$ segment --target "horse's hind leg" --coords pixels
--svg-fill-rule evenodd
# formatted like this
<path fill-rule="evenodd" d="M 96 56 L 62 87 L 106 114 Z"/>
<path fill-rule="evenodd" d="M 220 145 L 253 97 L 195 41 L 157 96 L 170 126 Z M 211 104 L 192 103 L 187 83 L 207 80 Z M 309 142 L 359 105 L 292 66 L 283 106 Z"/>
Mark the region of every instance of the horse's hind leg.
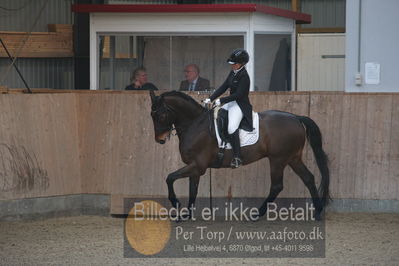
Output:
<path fill-rule="evenodd" d="M 189 181 L 189 201 L 188 206 L 190 213 L 190 217 L 192 213 L 192 209 L 191 208 L 193 207 L 197 196 L 199 183 L 200 179 L 200 176 L 190 176 Z"/>
<path fill-rule="evenodd" d="M 315 179 L 313 174 L 310 171 L 303 162 L 301 158 L 300 157 L 295 159 L 289 163 L 290 166 L 293 170 L 301 179 L 310 192 L 312 199 L 314 205 L 316 210 L 316 219 L 320 219 L 320 215 L 322 210 L 322 206 L 321 203 L 315 183 Z"/>
<path fill-rule="evenodd" d="M 262 205 L 259 209 L 259 216 L 263 216 L 266 212 L 267 210 L 267 206 L 269 202 L 273 202 L 281 191 L 283 190 L 283 174 L 286 163 L 281 160 L 270 159 L 271 182 L 271 184 L 270 191 L 268 196 Z"/>

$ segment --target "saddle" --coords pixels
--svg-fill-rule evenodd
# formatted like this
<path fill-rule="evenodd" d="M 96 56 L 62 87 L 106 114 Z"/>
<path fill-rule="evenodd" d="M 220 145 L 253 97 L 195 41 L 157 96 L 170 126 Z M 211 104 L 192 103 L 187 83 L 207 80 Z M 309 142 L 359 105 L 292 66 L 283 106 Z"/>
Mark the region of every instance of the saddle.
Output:
<path fill-rule="evenodd" d="M 228 111 L 222 108 L 218 107 L 214 109 L 214 122 L 215 126 L 216 136 L 218 140 L 219 147 L 224 148 L 231 149 L 229 136 L 228 131 Z M 256 143 L 259 137 L 259 117 L 257 113 L 253 112 L 253 124 L 254 128 L 248 127 L 246 123 L 241 122 L 239 127 L 239 131 L 241 147 L 251 145 Z"/>
<path fill-rule="evenodd" d="M 220 137 L 223 142 L 228 143 L 230 142 L 228 131 L 228 122 L 229 124 L 228 115 L 228 111 L 222 108 L 217 108 L 216 112 L 216 116 L 215 116 L 217 128 Z M 239 126 L 239 129 L 249 132 L 253 132 L 253 128 L 251 128 L 245 123 L 241 122 Z"/>
<path fill-rule="evenodd" d="M 218 143 L 219 149 L 216 160 L 213 164 L 212 168 L 220 168 L 223 162 L 224 154 L 225 149 L 232 149 L 230 142 L 230 136 L 228 133 L 228 111 L 222 108 L 218 107 L 215 108 L 213 113 L 214 125 L 216 136 Z M 259 137 L 259 118 L 258 113 L 253 112 L 253 124 L 254 128 L 252 129 L 245 125 L 247 124 L 241 122 L 239 127 L 240 145 L 241 147 L 250 145 L 254 144 L 258 141 Z"/>

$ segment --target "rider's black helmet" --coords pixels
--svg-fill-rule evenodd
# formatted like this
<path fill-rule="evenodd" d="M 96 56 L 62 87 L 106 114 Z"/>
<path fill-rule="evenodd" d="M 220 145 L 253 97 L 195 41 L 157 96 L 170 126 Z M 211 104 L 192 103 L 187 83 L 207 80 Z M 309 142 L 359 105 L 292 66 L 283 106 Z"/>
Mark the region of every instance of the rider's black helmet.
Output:
<path fill-rule="evenodd" d="M 227 60 L 228 63 L 230 64 L 234 64 L 238 63 L 244 65 L 249 62 L 249 55 L 247 51 L 243 49 L 239 48 L 241 49 L 238 49 L 234 50 L 230 56 Z"/>

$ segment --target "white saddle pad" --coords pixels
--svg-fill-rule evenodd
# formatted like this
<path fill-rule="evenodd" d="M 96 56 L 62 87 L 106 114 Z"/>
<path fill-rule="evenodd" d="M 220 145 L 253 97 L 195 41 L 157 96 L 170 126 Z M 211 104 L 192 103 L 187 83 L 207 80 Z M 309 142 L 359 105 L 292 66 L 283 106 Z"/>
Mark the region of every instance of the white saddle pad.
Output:
<path fill-rule="evenodd" d="M 240 141 L 240 145 L 241 147 L 255 144 L 258 141 L 259 137 L 259 118 L 258 113 L 254 112 L 252 112 L 253 120 L 253 124 L 254 130 L 250 132 L 240 129 L 239 131 Z M 214 111 L 214 122 L 217 140 L 220 148 L 232 149 L 232 146 L 228 142 L 226 146 L 222 145 L 222 142 L 218 131 L 216 119 L 217 113 L 219 108 L 215 108 Z"/>

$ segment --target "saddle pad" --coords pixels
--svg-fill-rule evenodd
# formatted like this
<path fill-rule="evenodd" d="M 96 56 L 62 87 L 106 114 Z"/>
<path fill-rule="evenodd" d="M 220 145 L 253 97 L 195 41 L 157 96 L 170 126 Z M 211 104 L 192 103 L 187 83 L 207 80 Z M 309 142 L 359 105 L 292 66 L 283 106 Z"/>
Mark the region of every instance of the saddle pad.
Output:
<path fill-rule="evenodd" d="M 253 120 L 253 124 L 254 130 L 250 132 L 241 129 L 239 130 L 240 142 L 240 147 L 252 145 L 256 143 L 258 141 L 259 137 L 259 118 L 258 113 L 252 112 Z M 218 144 L 220 148 L 224 148 L 224 144 L 223 146 L 219 134 L 216 119 L 214 119 L 214 123 Z M 232 149 L 232 147 L 229 142 L 225 147 L 227 149 Z"/>

